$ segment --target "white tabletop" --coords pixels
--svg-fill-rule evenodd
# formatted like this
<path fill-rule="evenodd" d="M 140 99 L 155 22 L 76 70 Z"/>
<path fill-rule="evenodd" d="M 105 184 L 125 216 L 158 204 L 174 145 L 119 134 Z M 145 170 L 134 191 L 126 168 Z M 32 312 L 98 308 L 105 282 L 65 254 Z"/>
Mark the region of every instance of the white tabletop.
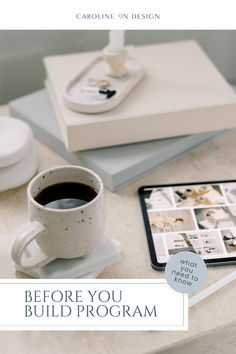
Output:
<path fill-rule="evenodd" d="M 115 193 L 105 190 L 106 206 L 106 232 L 112 238 L 120 241 L 122 256 L 121 262 L 107 267 L 101 275 L 101 278 L 164 278 L 163 273 L 154 271 L 150 267 L 142 218 L 137 193 L 138 187 L 145 184 L 156 184 L 185 182 L 236 178 L 236 131 L 233 131 L 224 136 L 220 137 L 195 151 L 162 168 L 140 180 L 135 182 Z M 34 354 L 95 353 L 109 354 L 124 353 L 145 353 L 153 350 L 158 351 L 166 347 L 216 329 L 221 326 L 225 326 L 236 320 L 236 312 L 235 299 L 236 283 L 235 281 L 192 308 L 189 314 L 189 331 L 177 332 L 82 332 L 0 332 L 0 337 L 2 352 L 9 354 L 15 353 L 20 354 Z M 0 278 L 10 278 L 23 277 L 21 273 L 15 274 L 14 265 L 10 256 L 12 244 L 18 233 L 28 222 L 26 195 L 26 185 L 0 194 L 0 224 L 1 228 L 0 273 Z M 58 165 L 68 164 L 69 163 L 41 143 L 37 142 L 40 160 L 39 165 L 39 170 Z M 211 284 L 236 269 L 236 266 L 209 267 L 206 286 Z M 5 115 L 9 112 L 5 106 L 0 108 L 0 114 Z"/>

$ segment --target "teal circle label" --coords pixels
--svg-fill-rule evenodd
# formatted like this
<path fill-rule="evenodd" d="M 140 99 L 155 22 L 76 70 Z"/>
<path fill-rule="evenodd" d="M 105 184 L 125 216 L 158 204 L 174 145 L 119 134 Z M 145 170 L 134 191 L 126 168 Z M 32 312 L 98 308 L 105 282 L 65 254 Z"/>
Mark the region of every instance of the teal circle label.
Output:
<path fill-rule="evenodd" d="M 190 294 L 195 292 L 201 288 L 204 284 L 206 279 L 207 273 L 207 268 L 205 263 L 201 257 L 195 253 L 187 251 L 177 253 L 170 258 L 165 268 L 165 274 L 166 280 L 169 286 L 178 292 L 186 294 Z"/>

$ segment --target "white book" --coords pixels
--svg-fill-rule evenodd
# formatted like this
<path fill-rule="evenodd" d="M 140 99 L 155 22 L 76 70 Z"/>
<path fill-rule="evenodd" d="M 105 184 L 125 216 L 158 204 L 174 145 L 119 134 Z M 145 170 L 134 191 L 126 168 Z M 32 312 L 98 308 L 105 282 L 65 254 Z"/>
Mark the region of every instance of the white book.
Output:
<path fill-rule="evenodd" d="M 134 47 L 132 55 L 144 64 L 145 76 L 143 80 L 127 97 L 121 104 L 111 111 L 98 114 L 84 114 L 73 111 L 65 107 L 63 103 L 63 92 L 69 80 L 73 78 L 100 53 L 94 52 L 48 57 L 43 58 L 53 99 L 53 104 L 57 117 L 62 135 L 68 151 L 75 151 L 144 141 L 169 137 L 213 131 L 231 128 L 236 126 L 236 101 L 235 94 L 229 85 L 199 45 L 194 41 L 183 41 L 171 43 Z"/>

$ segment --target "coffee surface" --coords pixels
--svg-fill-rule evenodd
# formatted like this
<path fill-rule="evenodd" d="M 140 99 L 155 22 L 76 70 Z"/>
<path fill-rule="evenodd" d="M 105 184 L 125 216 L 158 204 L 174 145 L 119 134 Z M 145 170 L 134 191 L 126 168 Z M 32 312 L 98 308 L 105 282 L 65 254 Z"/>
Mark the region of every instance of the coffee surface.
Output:
<path fill-rule="evenodd" d="M 85 184 L 73 182 L 64 182 L 49 186 L 39 192 L 35 198 L 36 202 L 46 207 L 56 209 L 69 209 L 74 208 L 85 205 L 92 200 L 97 196 L 97 191 L 91 187 Z"/>

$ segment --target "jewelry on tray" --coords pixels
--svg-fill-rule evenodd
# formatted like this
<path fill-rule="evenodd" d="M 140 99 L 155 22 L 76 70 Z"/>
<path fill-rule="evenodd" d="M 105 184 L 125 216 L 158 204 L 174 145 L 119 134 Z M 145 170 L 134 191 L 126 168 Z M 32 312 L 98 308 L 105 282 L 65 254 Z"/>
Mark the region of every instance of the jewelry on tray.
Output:
<path fill-rule="evenodd" d="M 101 88 L 91 87 L 87 86 L 89 87 L 81 87 L 81 90 L 85 92 L 93 92 L 107 96 L 106 97 L 106 99 L 108 99 L 112 97 L 116 94 L 116 90 L 110 90 L 105 88 Z"/>
<path fill-rule="evenodd" d="M 100 88 L 104 88 L 104 89 L 108 88 L 111 84 L 110 80 L 104 79 L 96 79 L 90 78 L 89 81 L 89 85 L 92 86 L 96 86 Z"/>

